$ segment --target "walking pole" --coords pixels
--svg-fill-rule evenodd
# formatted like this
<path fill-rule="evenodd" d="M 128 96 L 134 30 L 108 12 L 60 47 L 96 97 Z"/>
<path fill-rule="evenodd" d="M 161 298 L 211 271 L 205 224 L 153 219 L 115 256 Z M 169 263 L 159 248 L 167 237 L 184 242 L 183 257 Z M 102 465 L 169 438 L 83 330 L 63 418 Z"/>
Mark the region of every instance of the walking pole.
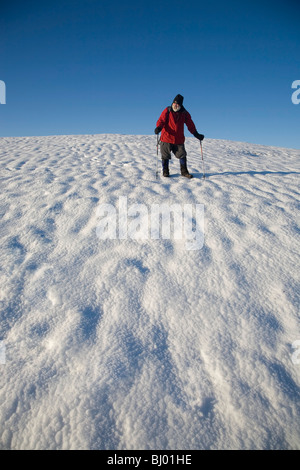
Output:
<path fill-rule="evenodd" d="M 157 136 L 157 151 L 156 166 L 156 179 L 158 179 L 158 172 L 159 174 L 158 165 L 158 148 L 160 140 L 160 138 L 158 134 Z"/>
<path fill-rule="evenodd" d="M 205 180 L 205 174 L 204 163 L 203 154 L 202 145 L 202 141 L 200 140 L 201 156 L 202 156 L 203 172 L 203 177 Z"/>

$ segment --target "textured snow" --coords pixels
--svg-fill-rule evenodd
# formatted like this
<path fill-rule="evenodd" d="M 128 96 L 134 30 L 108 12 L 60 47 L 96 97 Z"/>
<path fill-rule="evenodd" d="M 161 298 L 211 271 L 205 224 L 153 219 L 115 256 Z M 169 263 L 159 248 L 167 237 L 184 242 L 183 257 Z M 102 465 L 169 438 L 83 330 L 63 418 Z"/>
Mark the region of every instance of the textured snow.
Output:
<path fill-rule="evenodd" d="M 156 160 L 156 136 L 92 135 L 8 138 L 0 138 L 1 196 L 1 309 L 0 448 L 8 449 L 300 449 L 300 368 L 296 346 L 300 349 L 299 306 L 299 151 L 244 143 L 208 139 L 203 142 L 206 180 L 202 180 L 202 165 L 199 142 L 191 137 L 186 139 L 189 169 L 195 176 L 190 181 L 179 176 L 179 162 L 173 157 L 170 168 L 173 178 L 155 180 Z M 126 196 L 129 204 L 203 204 L 205 212 L 203 248 L 188 252 L 181 240 L 168 239 L 148 240 L 101 240 L 96 236 L 98 206 L 105 203 L 117 206 L 119 196 Z"/>

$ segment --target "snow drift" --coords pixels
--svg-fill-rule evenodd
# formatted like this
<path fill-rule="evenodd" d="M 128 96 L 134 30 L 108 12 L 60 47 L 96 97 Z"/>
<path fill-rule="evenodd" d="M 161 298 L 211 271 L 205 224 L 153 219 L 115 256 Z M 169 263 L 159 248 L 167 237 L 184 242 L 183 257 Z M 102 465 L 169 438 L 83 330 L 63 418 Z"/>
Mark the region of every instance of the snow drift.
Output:
<path fill-rule="evenodd" d="M 295 150 L 218 140 L 204 140 L 203 147 L 207 179 L 203 181 L 199 141 L 187 137 L 188 167 L 194 178 L 189 181 L 179 175 L 179 162 L 174 158 L 169 166 L 173 177 L 156 180 L 156 136 L 93 135 L 10 138 L 0 138 L 1 194 L 1 329 L 0 447 L 7 449 L 300 449 L 299 405 L 300 392 L 299 267 L 299 151 Z M 99 204 L 108 204 L 116 208 L 120 197 L 126 196 L 129 204 L 187 204 L 204 206 L 204 243 L 200 250 L 187 251 L 183 239 L 100 239 L 97 234 Z"/>

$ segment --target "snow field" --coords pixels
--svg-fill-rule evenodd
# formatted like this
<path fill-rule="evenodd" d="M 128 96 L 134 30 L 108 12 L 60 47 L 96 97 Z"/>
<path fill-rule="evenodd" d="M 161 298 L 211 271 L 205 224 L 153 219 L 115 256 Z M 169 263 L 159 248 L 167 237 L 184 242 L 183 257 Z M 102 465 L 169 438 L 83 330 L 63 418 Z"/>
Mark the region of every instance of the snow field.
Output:
<path fill-rule="evenodd" d="M 170 166 L 172 178 L 156 180 L 156 136 L 94 135 L 9 138 L 0 138 L 1 194 L 1 314 L 0 337 L 6 348 L 6 364 L 1 364 L 0 415 L 0 447 L 7 449 L 299 449 L 300 366 L 292 361 L 292 343 L 299 339 L 299 151 L 228 141 L 204 140 L 203 149 L 207 179 L 203 180 L 199 141 L 187 137 L 188 167 L 195 177 L 190 181 L 179 176 L 179 162 L 173 157 Z M 117 206 L 119 196 L 127 196 L 129 204 L 205 204 L 204 247 L 200 250 L 186 251 L 182 240 L 100 240 L 96 235 L 98 206 L 104 202 Z"/>

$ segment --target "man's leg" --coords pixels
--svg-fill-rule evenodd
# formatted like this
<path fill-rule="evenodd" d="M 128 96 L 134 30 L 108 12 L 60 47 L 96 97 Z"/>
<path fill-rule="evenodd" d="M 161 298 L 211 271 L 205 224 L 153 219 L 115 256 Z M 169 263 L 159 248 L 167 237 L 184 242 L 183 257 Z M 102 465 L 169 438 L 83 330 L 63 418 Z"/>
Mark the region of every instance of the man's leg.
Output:
<path fill-rule="evenodd" d="M 161 142 L 160 145 L 162 162 L 163 174 L 163 176 L 168 177 L 169 177 L 169 161 L 171 158 L 171 146 L 169 143 Z"/>
<path fill-rule="evenodd" d="M 192 178 L 192 176 L 193 175 L 189 174 L 187 167 L 187 152 L 186 152 L 184 144 L 180 145 L 177 145 L 176 151 L 174 151 L 175 155 L 180 161 L 180 163 L 181 175 L 186 177 L 188 178 Z"/>

